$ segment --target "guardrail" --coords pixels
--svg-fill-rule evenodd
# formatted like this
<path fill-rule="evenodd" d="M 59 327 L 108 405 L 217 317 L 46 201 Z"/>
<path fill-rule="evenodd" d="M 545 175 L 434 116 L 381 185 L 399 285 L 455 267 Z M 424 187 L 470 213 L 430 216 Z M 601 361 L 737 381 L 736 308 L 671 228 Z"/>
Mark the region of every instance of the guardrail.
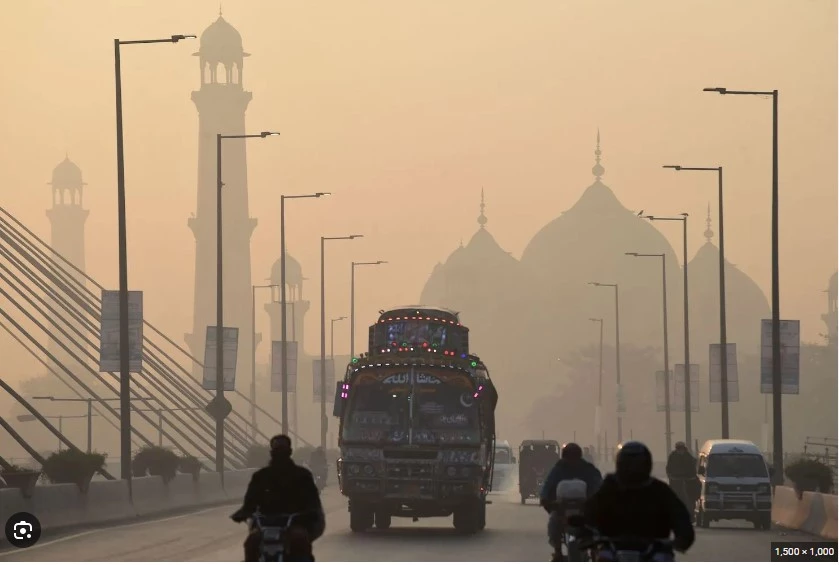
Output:
<path fill-rule="evenodd" d="M 837 540 L 837 514 L 839 510 L 837 506 L 837 496 L 833 495 L 811 492 L 803 492 L 800 498 L 794 489 L 790 487 L 778 486 L 775 490 L 772 506 L 772 520 L 779 525 L 788 528 L 798 530 L 833 540 Z"/>
<path fill-rule="evenodd" d="M 132 478 L 133 503 L 129 502 L 127 484 L 122 480 L 91 482 L 87 493 L 82 493 L 75 484 L 61 484 L 36 486 L 29 498 L 25 497 L 20 489 L 12 488 L 0 489 L 0 523 L 4 523 L 17 512 L 26 512 L 35 516 L 39 521 L 44 532 L 73 527 L 89 526 L 193 508 L 241 501 L 255 468 L 225 472 L 223 489 L 217 473 L 213 472 L 201 473 L 195 477 L 181 473 L 167 484 L 158 476 Z"/>

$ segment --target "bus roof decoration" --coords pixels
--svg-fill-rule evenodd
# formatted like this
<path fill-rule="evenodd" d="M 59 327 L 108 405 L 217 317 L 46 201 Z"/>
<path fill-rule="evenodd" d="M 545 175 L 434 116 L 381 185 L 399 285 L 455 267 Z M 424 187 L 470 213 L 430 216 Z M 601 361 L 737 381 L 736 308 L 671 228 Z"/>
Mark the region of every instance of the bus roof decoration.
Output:
<path fill-rule="evenodd" d="M 438 307 L 408 306 L 384 311 L 376 323 L 370 326 L 368 356 L 426 354 L 436 357 L 441 355 L 447 358 L 457 358 L 466 359 L 469 353 L 468 328 L 460 323 L 458 313 L 452 310 Z"/>

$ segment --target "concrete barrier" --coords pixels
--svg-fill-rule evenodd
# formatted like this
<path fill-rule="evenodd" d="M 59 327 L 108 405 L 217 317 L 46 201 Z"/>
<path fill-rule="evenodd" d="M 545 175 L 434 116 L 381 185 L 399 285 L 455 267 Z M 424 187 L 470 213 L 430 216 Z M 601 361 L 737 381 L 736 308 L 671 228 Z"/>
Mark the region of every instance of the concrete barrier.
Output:
<path fill-rule="evenodd" d="M 19 489 L 0 489 L 0 523 L 5 523 L 10 516 L 18 512 L 27 512 L 37 517 L 44 531 L 99 524 L 212 505 L 239 502 L 242 498 L 254 469 L 225 472 L 224 489 L 217 473 L 200 473 L 196 480 L 190 475 L 178 475 L 166 485 L 160 477 L 140 477 L 132 480 L 133 503 L 129 502 L 128 490 L 126 481 L 94 481 L 86 494 L 81 493 L 76 485 L 68 484 L 37 486 L 31 498 L 24 498 Z"/>
<path fill-rule="evenodd" d="M 837 496 L 811 492 L 804 492 L 800 499 L 794 489 L 790 487 L 778 486 L 775 490 L 772 506 L 772 518 L 775 523 L 784 527 L 802 531 L 829 539 L 837 540 Z"/>

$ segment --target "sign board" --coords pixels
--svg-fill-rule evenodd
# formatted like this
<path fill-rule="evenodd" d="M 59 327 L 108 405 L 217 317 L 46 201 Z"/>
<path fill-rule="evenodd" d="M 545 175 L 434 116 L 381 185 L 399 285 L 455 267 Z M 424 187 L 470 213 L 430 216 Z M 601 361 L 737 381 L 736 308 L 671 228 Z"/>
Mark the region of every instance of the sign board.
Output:
<path fill-rule="evenodd" d="M 710 366 L 709 370 L 710 392 L 709 400 L 713 403 L 718 403 L 722 402 L 721 395 L 721 354 L 722 352 L 720 344 L 710 344 Z M 731 343 L 727 343 L 727 385 L 728 402 L 739 402 L 739 388 L 737 364 L 737 351 L 736 344 Z"/>
<path fill-rule="evenodd" d="M 120 320 L 119 291 L 111 291 L 103 290 L 101 297 L 100 335 L 100 372 L 120 372 Z M 138 373 L 142 372 L 143 348 L 143 291 L 128 291 L 128 327 L 129 337 L 128 341 L 129 369 L 130 373 Z"/>
<path fill-rule="evenodd" d="M 313 362 L 313 400 L 316 404 L 321 402 L 321 364 L 320 359 L 315 359 Z M 325 358 L 326 368 L 326 391 L 334 391 L 336 384 L 333 359 Z M 333 400 L 328 394 L 327 397 L 326 402 L 332 402 Z"/>
<path fill-rule="evenodd" d="M 665 371 L 656 371 L 656 404 L 658 412 L 665 412 L 667 409 L 667 404 L 665 401 Z M 674 390 L 673 383 L 673 371 L 669 371 L 669 397 L 670 410 L 673 411 Z"/>
<path fill-rule="evenodd" d="M 796 320 L 780 320 L 781 359 L 781 394 L 799 394 L 800 344 L 800 322 Z M 772 343 L 772 321 L 764 319 L 761 323 L 761 393 L 769 394 L 773 392 L 772 372 L 773 366 Z"/>
<path fill-rule="evenodd" d="M 616 400 L 617 410 L 618 413 L 625 413 L 626 411 L 625 398 L 624 389 L 622 384 L 618 384 L 617 389 L 617 396 Z"/>
<path fill-rule="evenodd" d="M 272 341 L 271 366 L 271 392 L 282 392 L 282 341 Z M 298 344 L 296 341 L 286 342 L 286 361 L 288 374 L 287 383 L 287 392 L 292 393 L 296 393 L 298 362 Z"/>
<path fill-rule="evenodd" d="M 235 391 L 235 375 L 237 363 L 239 328 L 223 327 L 223 391 Z M 217 343 L 216 326 L 207 326 L 204 359 L 203 388 L 207 390 L 216 390 L 217 374 L 216 364 L 217 352 Z"/>
<path fill-rule="evenodd" d="M 676 364 L 674 371 L 674 379 L 671 390 L 672 394 L 671 403 L 671 410 L 678 412 L 685 412 L 685 364 Z M 690 378 L 691 412 L 698 412 L 700 391 L 699 378 L 700 366 L 697 364 L 690 364 Z"/>

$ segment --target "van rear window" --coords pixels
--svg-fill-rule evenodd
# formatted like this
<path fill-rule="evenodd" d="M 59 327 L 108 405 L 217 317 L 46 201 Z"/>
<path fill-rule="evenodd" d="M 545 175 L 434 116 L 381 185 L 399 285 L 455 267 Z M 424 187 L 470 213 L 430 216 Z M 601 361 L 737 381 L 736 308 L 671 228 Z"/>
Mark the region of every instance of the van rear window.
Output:
<path fill-rule="evenodd" d="M 708 457 L 707 474 L 709 478 L 715 477 L 756 478 L 767 478 L 768 474 L 764 458 L 760 455 L 750 454 L 727 453 L 725 454 L 713 454 Z"/>

